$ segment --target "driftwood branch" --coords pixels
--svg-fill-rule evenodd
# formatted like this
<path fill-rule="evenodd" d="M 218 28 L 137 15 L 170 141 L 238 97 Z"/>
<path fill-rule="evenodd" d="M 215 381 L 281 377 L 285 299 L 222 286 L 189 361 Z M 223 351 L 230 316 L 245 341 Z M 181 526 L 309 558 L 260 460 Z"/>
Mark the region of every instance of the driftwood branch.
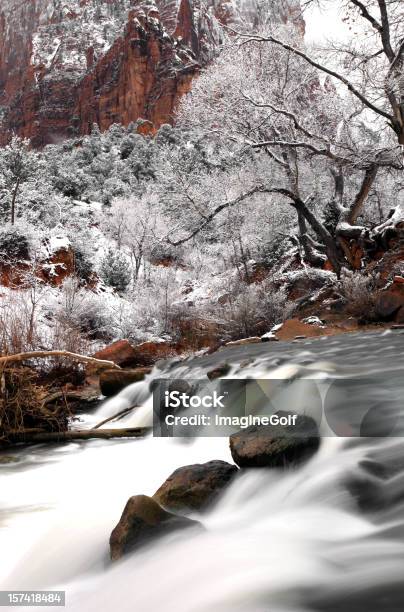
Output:
<path fill-rule="evenodd" d="M 122 429 L 107 429 L 73 430 L 65 432 L 34 432 L 31 430 L 17 432 L 12 435 L 7 435 L 8 443 L 23 443 L 28 444 L 52 442 L 62 442 L 79 440 L 100 439 L 125 438 L 144 437 L 148 432 L 149 428 L 124 428 Z"/>
<path fill-rule="evenodd" d="M 111 361 L 97 359 L 93 357 L 86 356 L 62 350 L 55 350 L 51 351 L 36 351 L 26 352 L 12 355 L 0 356 L 0 367 L 4 364 L 20 362 L 32 359 L 41 359 L 49 357 L 60 357 L 80 362 L 94 364 L 101 368 L 116 369 L 122 369 L 118 365 Z"/>
<path fill-rule="evenodd" d="M 129 413 L 136 408 L 137 408 L 137 406 L 133 406 L 131 407 L 130 407 L 120 411 L 112 416 L 109 417 L 105 419 L 99 423 L 94 427 L 94 429 L 98 429 L 105 424 L 117 418 L 122 417 Z"/>

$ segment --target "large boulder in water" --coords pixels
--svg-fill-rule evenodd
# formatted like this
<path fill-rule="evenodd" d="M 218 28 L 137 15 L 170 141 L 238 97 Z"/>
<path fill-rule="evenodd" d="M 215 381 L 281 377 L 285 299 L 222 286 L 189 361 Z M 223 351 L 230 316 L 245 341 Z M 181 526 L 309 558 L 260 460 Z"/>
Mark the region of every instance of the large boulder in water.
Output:
<path fill-rule="evenodd" d="M 133 345 L 127 340 L 119 340 L 94 354 L 94 358 L 111 361 L 122 367 L 151 366 L 157 361 L 175 355 L 175 348 L 167 342 L 161 341 L 148 341 L 137 345 Z"/>
<path fill-rule="evenodd" d="M 125 507 L 120 520 L 112 532 L 110 538 L 110 552 L 111 560 L 115 561 L 119 559 L 124 555 L 145 544 L 154 538 L 165 535 L 175 530 L 193 527 L 201 527 L 200 523 L 185 517 L 174 515 L 161 508 L 155 500 L 145 495 L 137 495 L 130 498 Z"/>
<path fill-rule="evenodd" d="M 239 470 L 236 466 L 220 460 L 215 460 L 202 464 L 196 464 L 181 467 L 174 471 L 153 496 L 165 509 L 176 511 L 188 511 L 205 509 L 209 504 L 213 502 L 221 491 L 227 486 Z"/>
<path fill-rule="evenodd" d="M 139 366 L 149 366 L 154 364 L 161 359 L 166 359 L 175 355 L 176 352 L 174 347 L 166 341 L 147 341 L 135 346 L 136 359 L 135 364 Z"/>
<path fill-rule="evenodd" d="M 317 426 L 314 420 L 305 416 L 298 416 L 294 426 L 252 426 L 230 436 L 230 448 L 233 459 L 239 467 L 265 467 L 282 468 L 300 463 L 310 458 L 319 449 L 319 435 Z M 282 416 L 280 411 L 277 415 Z"/>
<path fill-rule="evenodd" d="M 137 354 L 134 346 L 127 340 L 119 340 L 93 354 L 96 359 L 111 361 L 122 367 L 133 365 L 136 360 Z"/>

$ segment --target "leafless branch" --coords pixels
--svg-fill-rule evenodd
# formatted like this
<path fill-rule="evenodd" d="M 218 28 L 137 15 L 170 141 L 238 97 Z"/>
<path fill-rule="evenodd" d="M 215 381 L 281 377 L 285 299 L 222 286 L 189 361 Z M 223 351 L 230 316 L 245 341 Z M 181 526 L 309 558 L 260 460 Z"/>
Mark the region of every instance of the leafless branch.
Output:
<path fill-rule="evenodd" d="M 272 36 L 249 35 L 234 31 L 239 37 L 247 42 L 256 42 L 260 43 L 267 42 L 273 43 L 293 53 L 297 56 L 303 59 L 312 66 L 321 71 L 335 78 L 344 84 L 350 92 L 368 108 L 380 116 L 386 118 L 389 122 L 394 123 L 394 117 L 389 113 L 380 108 L 374 104 L 363 95 L 346 77 L 314 60 L 302 51 Z"/>
<path fill-rule="evenodd" d="M 256 186 L 243 194 L 232 200 L 223 203 L 218 206 L 205 218 L 204 222 L 199 225 L 184 238 L 173 242 L 168 236 L 166 241 L 173 246 L 179 246 L 189 241 L 201 232 L 206 226 L 210 224 L 217 215 L 224 210 L 233 207 L 257 193 L 269 193 L 271 190 L 262 186 Z"/>

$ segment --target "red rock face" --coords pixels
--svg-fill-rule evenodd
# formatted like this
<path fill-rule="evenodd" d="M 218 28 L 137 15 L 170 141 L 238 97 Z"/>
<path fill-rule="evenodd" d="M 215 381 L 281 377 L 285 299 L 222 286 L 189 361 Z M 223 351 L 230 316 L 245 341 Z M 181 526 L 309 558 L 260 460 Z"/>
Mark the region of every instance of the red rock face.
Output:
<path fill-rule="evenodd" d="M 101 130 L 107 129 L 112 123 L 121 123 L 127 125 L 141 117 L 150 121 L 156 128 L 165 123 L 172 123 L 174 110 L 180 96 L 189 91 L 197 66 L 196 61 L 187 66 L 184 60 L 189 59 L 186 49 L 176 51 L 172 38 L 164 38 L 164 30 L 158 25 L 144 23 L 144 30 L 133 16 L 126 27 L 125 36 L 117 41 L 106 55 L 99 61 L 95 67 L 81 82 L 77 92 L 77 101 L 75 113 L 80 121 L 80 133 L 88 132 L 94 122 L 99 124 Z M 184 61 L 177 66 L 174 59 L 182 54 Z"/>
<path fill-rule="evenodd" d="M 183 40 L 192 50 L 197 56 L 199 52 L 199 42 L 198 35 L 195 28 L 193 7 L 191 1 L 192 0 L 181 0 L 180 2 L 174 34 L 175 37 Z"/>
<path fill-rule="evenodd" d="M 128 124 L 140 118 L 147 119 L 157 128 L 164 123 L 172 123 L 174 109 L 181 95 L 188 92 L 198 65 L 187 47 L 168 35 L 155 14 L 131 11 L 121 37 L 117 38 L 108 51 L 97 59 L 93 45 L 85 50 L 85 65 L 80 75 L 77 65 L 69 70 L 63 64 L 63 58 L 56 55 L 52 63 L 46 67 L 40 63 L 32 64 L 32 35 L 38 20 L 36 12 L 32 13 L 32 27 L 24 30 L 25 45 L 10 41 L 14 48 L 0 49 L 2 60 L 0 71 L 0 81 L 3 85 L 2 103 L 8 106 L 0 135 L 0 142 L 6 143 L 12 131 L 31 140 L 34 146 L 41 146 L 90 132 L 92 124 L 97 123 L 103 131 L 114 123 Z M 6 71 L 11 60 L 21 68 Z M 1 32 L 6 28 L 4 13 L 0 21 Z"/>
<path fill-rule="evenodd" d="M 162 123 L 172 123 L 174 111 L 180 97 L 190 90 L 193 77 L 202 65 L 211 59 L 223 38 L 223 26 L 239 18 L 243 0 L 136 0 L 68 0 L 57 7 L 52 0 L 2 0 L 0 8 L 0 145 L 7 143 L 13 132 L 30 139 L 37 147 L 89 133 L 94 122 L 103 130 L 115 123 L 127 124 L 140 118 L 150 121 L 153 127 L 147 133 L 153 133 Z M 285 21 L 284 5 L 294 7 L 300 0 L 276 0 L 272 5 L 282 7 L 282 14 L 274 14 L 277 20 Z"/>
<path fill-rule="evenodd" d="M 0 9 L 0 105 L 7 104 L 17 93 L 21 91 L 27 76 L 27 72 L 29 68 L 32 51 L 32 35 L 38 23 L 38 8 L 35 0 L 26 4 L 27 6 L 24 10 L 22 1 L 18 3 L 20 7 L 15 7 L 18 14 L 18 21 L 12 13 Z"/>

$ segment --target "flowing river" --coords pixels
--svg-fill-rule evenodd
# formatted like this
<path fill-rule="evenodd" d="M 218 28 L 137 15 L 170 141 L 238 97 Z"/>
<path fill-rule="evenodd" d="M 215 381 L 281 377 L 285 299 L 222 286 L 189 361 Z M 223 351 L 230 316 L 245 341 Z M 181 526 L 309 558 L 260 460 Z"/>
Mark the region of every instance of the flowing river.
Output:
<path fill-rule="evenodd" d="M 143 439 L 76 442 L 63 445 L 37 446 L 10 451 L 0 456 L 0 588 L 4 590 L 52 589 L 66 591 L 66 607 L 69 611 L 98 612 L 301 612 L 305 611 L 344 612 L 398 612 L 404 608 L 404 440 L 400 437 L 335 437 L 323 435 L 319 452 L 307 463 L 296 470 L 243 469 L 211 511 L 194 515 L 207 529 L 172 533 L 112 565 L 108 559 L 108 539 L 130 495 L 152 494 L 176 467 L 220 458 L 232 462 L 227 438 L 202 437 L 192 440 L 147 437 Z M 373 401 L 373 415 L 382 414 L 385 404 L 393 401 L 396 415 L 404 414 L 404 331 L 355 334 L 290 343 L 272 343 L 229 348 L 212 355 L 161 366 L 150 377 L 203 378 L 208 370 L 225 361 L 232 364 L 230 377 L 279 378 L 291 380 L 302 375 L 364 378 L 363 394 Z M 116 397 L 103 403 L 94 414 L 84 415 L 82 426 L 89 426 L 133 404 L 142 406 L 115 426 L 141 426 L 151 422 L 150 380 L 129 386 Z M 355 411 L 355 401 L 348 409 Z"/>

